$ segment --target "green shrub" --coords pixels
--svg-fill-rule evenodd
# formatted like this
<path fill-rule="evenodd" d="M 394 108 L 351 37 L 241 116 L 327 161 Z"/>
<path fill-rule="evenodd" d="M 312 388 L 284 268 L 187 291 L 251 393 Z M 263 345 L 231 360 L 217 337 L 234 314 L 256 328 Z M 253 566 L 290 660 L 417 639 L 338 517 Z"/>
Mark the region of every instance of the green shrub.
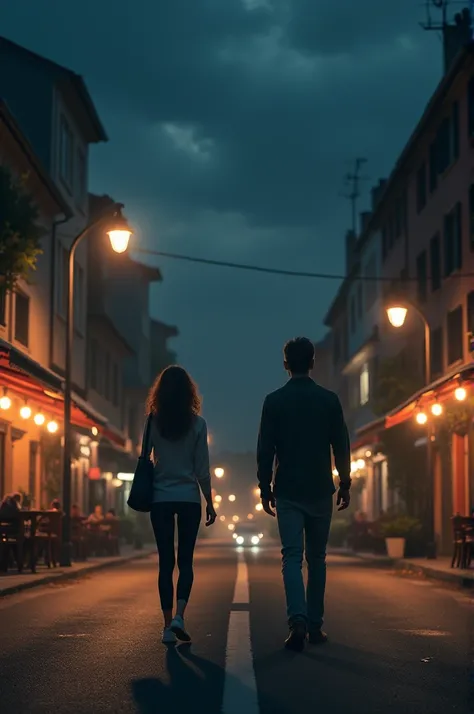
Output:
<path fill-rule="evenodd" d="M 418 519 L 407 516 L 398 516 L 396 517 L 382 519 L 379 524 L 379 531 L 381 536 L 385 538 L 397 537 L 406 538 L 418 533 L 421 531 L 421 524 Z"/>

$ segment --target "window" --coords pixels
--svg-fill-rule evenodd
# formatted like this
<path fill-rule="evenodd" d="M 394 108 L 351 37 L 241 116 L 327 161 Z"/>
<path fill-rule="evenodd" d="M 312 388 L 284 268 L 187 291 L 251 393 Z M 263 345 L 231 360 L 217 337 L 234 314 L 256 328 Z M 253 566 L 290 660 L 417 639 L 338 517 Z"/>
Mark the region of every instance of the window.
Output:
<path fill-rule="evenodd" d="M 368 310 L 372 307 L 377 297 L 377 284 L 374 279 L 376 275 L 376 259 L 373 253 L 368 260 L 365 269 L 365 276 L 371 279 L 366 281 L 364 290 L 365 300 L 365 309 Z"/>
<path fill-rule="evenodd" d="M 58 241 L 57 246 L 57 271 L 56 294 L 56 305 L 57 313 L 64 318 L 66 318 L 67 308 L 68 276 L 69 265 L 68 252 L 62 243 Z"/>
<path fill-rule="evenodd" d="M 427 199 L 426 184 L 426 165 L 424 162 L 419 169 L 417 175 L 417 210 L 419 214 L 422 211 L 426 204 Z"/>
<path fill-rule="evenodd" d="M 454 161 L 459 158 L 459 104 L 456 100 L 452 105 L 451 126 L 451 159 Z"/>
<path fill-rule="evenodd" d="M 443 332 L 442 327 L 431 330 L 430 337 L 431 379 L 435 379 L 443 374 Z"/>
<path fill-rule="evenodd" d="M 118 406 L 120 401 L 119 396 L 119 369 L 117 363 L 114 363 L 113 368 L 112 394 L 112 399 L 114 406 Z"/>
<path fill-rule="evenodd" d="M 362 368 L 360 375 L 360 404 L 363 405 L 367 404 L 369 401 L 369 367 L 367 363 L 365 363 Z"/>
<path fill-rule="evenodd" d="M 4 286 L 0 286 L 0 325 L 5 325 L 6 323 L 6 290 Z"/>
<path fill-rule="evenodd" d="M 463 311 L 461 305 L 454 310 L 449 312 L 447 316 L 447 332 L 448 354 L 448 366 L 463 358 Z"/>
<path fill-rule="evenodd" d="M 452 274 L 453 272 L 462 268 L 462 205 L 459 201 L 453 210 L 444 217 L 444 247 L 445 275 L 446 277 Z"/>
<path fill-rule="evenodd" d="M 387 229 L 385 226 L 382 230 L 382 257 L 384 261 L 387 256 L 388 254 L 388 240 Z"/>
<path fill-rule="evenodd" d="M 60 177 L 70 191 L 73 187 L 73 137 L 71 129 L 67 121 L 64 116 L 62 116 L 60 126 Z"/>
<path fill-rule="evenodd" d="M 29 333 L 29 298 L 21 293 L 16 293 L 15 298 L 15 340 L 28 347 Z"/>
<path fill-rule="evenodd" d="M 85 298 L 84 271 L 82 267 L 75 262 L 74 269 L 74 329 L 83 335 L 85 321 L 84 317 L 85 303 L 84 305 Z"/>
<path fill-rule="evenodd" d="M 474 184 L 471 184 L 469 190 L 469 220 L 470 242 L 470 247 L 471 251 L 474 251 Z"/>
<path fill-rule="evenodd" d="M 440 174 L 444 173 L 451 163 L 452 157 L 452 139 L 450 118 L 446 117 L 442 122 L 439 128 L 436 141 L 437 147 L 437 161 L 438 173 Z"/>
<path fill-rule="evenodd" d="M 351 332 L 354 332 L 356 327 L 356 306 L 355 297 L 352 297 L 351 302 Z"/>
<path fill-rule="evenodd" d="M 429 151 L 429 184 L 430 192 L 432 193 L 436 190 L 437 186 L 438 175 L 437 160 L 437 146 L 435 140 L 431 145 Z"/>
<path fill-rule="evenodd" d="M 360 319 L 362 318 L 363 310 L 363 294 L 362 283 L 359 283 L 358 287 L 357 288 L 357 310 L 358 318 Z"/>
<path fill-rule="evenodd" d="M 441 252 L 440 235 L 436 234 L 430 241 L 430 256 L 431 278 L 431 288 L 433 292 L 441 288 Z"/>
<path fill-rule="evenodd" d="M 417 289 L 418 302 L 422 303 L 425 302 L 427 298 L 427 253 L 425 249 L 418 256 L 416 260 Z"/>
<path fill-rule="evenodd" d="M 89 365 L 90 383 L 90 387 L 95 390 L 98 390 L 98 381 L 99 383 L 98 374 L 98 344 L 96 339 L 92 338 L 89 344 Z"/>
<path fill-rule="evenodd" d="M 470 80 L 468 84 L 468 95 L 467 99 L 468 117 L 468 137 L 474 137 L 474 75 Z"/>
<path fill-rule="evenodd" d="M 105 358 L 104 381 L 104 395 L 107 400 L 110 400 L 111 396 L 110 392 L 111 374 L 111 360 L 110 353 L 106 351 Z"/>
<path fill-rule="evenodd" d="M 474 335 L 474 291 L 470 291 L 467 296 L 467 330 Z"/>
<path fill-rule="evenodd" d="M 87 189 L 87 183 L 86 160 L 84 152 L 80 149 L 77 150 L 77 170 L 76 187 L 75 191 L 76 195 L 76 199 L 79 206 L 83 207 L 86 199 Z"/>

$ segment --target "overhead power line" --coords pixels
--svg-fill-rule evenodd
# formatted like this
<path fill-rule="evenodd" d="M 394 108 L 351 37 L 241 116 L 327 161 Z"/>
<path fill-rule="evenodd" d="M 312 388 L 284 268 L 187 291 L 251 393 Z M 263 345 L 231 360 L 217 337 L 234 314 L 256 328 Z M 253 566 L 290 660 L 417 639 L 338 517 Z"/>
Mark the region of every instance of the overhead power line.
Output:
<path fill-rule="evenodd" d="M 141 248 L 135 248 L 134 252 L 142 254 L 163 257 L 188 262 L 227 268 L 293 277 L 330 280 L 344 280 L 347 276 L 342 274 L 338 274 L 302 271 L 298 271 L 247 264 L 203 258 L 180 254 Z M 417 278 L 404 278 L 401 280 L 399 276 L 395 277 L 362 275 L 360 276 L 354 276 L 354 280 L 369 282 L 417 282 Z M 474 278 L 474 273 L 455 274 L 449 277 L 454 278 Z M 428 275 L 427 282 L 431 279 Z"/>

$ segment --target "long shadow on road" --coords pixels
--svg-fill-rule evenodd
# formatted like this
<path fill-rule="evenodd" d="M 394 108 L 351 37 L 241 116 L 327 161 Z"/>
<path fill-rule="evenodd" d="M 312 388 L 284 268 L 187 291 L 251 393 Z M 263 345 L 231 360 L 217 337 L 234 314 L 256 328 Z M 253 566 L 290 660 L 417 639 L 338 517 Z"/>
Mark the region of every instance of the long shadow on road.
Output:
<path fill-rule="evenodd" d="M 190 712 L 212 714 L 219 712 L 222 699 L 224 676 L 223 668 L 206 659 L 195 655 L 187 645 L 181 645 L 177 647 L 171 645 L 166 651 L 166 664 L 169 677 L 169 683 L 164 682 L 157 678 L 152 677 L 134 680 L 131 685 L 133 698 L 141 714 L 163 714 L 168 711 L 178 714 Z"/>

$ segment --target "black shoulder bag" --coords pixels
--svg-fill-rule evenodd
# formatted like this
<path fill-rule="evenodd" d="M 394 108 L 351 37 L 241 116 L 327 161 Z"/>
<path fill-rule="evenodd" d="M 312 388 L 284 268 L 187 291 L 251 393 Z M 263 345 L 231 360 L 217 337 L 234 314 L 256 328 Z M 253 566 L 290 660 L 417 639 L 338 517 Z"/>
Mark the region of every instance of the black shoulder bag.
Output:
<path fill-rule="evenodd" d="M 153 488 L 154 466 L 150 458 L 151 451 L 150 436 L 152 415 L 149 415 L 146 422 L 143 433 L 141 453 L 138 459 L 130 492 L 127 503 L 132 510 L 139 512 L 150 512 L 153 500 Z"/>

